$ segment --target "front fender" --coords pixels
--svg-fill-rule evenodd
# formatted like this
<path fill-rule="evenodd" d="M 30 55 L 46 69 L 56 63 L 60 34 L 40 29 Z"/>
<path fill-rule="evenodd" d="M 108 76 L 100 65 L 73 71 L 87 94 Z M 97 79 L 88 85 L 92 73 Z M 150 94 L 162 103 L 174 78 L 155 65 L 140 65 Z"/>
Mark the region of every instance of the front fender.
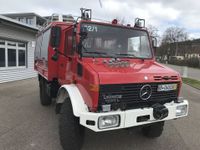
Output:
<path fill-rule="evenodd" d="M 56 100 L 56 104 L 62 104 L 66 98 L 70 98 L 69 99 L 71 102 L 73 110 L 73 114 L 77 117 L 80 117 L 80 114 L 84 112 L 88 111 L 88 109 L 81 94 L 79 90 L 75 84 L 68 84 L 70 85 L 65 85 L 61 86 L 58 92 L 57 98 Z"/>

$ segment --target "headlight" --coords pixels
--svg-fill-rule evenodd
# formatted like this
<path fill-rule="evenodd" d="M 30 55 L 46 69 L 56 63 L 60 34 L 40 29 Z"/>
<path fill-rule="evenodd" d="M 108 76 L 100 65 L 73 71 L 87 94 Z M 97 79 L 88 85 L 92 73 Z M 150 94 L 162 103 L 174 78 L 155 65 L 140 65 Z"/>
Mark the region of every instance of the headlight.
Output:
<path fill-rule="evenodd" d="M 177 88 L 177 84 L 160 84 L 162 85 L 158 85 L 158 87 L 157 91 L 170 91 L 178 89 Z"/>
<path fill-rule="evenodd" d="M 177 106 L 176 109 L 176 116 L 178 117 L 179 116 L 183 116 L 187 114 L 187 105 L 179 105 L 181 106 Z"/>
<path fill-rule="evenodd" d="M 120 116 L 118 115 L 110 115 L 108 116 L 103 116 L 99 117 L 98 123 L 99 129 L 103 129 L 116 127 L 119 126 L 120 122 Z"/>

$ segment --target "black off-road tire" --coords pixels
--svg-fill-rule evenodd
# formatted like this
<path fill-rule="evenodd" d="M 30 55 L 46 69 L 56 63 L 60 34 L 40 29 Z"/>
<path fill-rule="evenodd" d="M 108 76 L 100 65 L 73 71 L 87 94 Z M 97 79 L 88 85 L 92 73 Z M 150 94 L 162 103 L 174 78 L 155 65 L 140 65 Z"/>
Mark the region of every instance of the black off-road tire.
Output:
<path fill-rule="evenodd" d="M 147 125 L 142 128 L 143 135 L 150 138 L 156 138 L 161 136 L 163 131 L 164 123 L 164 121 L 160 122 L 159 122 Z"/>
<path fill-rule="evenodd" d="M 40 102 L 43 106 L 47 106 L 51 104 L 52 102 L 52 100 L 50 96 L 48 96 L 47 92 L 47 88 L 45 79 L 41 78 L 43 79 L 40 79 L 39 83 L 40 91 Z"/>
<path fill-rule="evenodd" d="M 60 141 L 62 146 L 64 150 L 80 150 L 83 144 L 84 136 L 84 127 L 79 124 L 79 118 L 75 117 L 73 114 L 72 106 L 70 100 L 68 99 L 66 99 L 61 108 L 60 115 L 59 123 L 59 127 Z"/>

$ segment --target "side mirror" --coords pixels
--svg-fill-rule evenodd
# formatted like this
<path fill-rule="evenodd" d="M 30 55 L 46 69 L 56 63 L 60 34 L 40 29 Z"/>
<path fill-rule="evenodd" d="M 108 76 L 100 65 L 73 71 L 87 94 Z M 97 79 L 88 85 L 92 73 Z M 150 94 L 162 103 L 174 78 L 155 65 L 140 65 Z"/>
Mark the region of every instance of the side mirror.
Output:
<path fill-rule="evenodd" d="M 58 48 L 60 44 L 61 34 L 61 28 L 57 26 L 53 26 L 55 27 L 52 27 L 51 32 L 51 46 L 54 48 Z"/>
<path fill-rule="evenodd" d="M 153 37 L 152 38 L 152 44 L 153 48 L 157 48 L 157 38 Z"/>
<path fill-rule="evenodd" d="M 156 55 L 156 53 L 158 45 L 157 46 L 158 42 L 157 44 L 157 38 L 156 37 L 152 37 L 152 46 L 154 50 L 154 55 Z"/>

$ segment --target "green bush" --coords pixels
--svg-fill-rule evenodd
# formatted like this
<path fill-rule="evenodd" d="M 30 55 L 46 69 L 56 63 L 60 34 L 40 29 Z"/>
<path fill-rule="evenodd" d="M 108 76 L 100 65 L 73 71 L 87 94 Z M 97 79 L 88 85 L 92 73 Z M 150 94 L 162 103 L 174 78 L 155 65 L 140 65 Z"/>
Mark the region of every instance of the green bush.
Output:
<path fill-rule="evenodd" d="M 175 65 L 182 66 L 186 66 L 187 64 L 185 60 L 172 59 L 174 60 L 170 60 L 169 63 Z"/>
<path fill-rule="evenodd" d="M 170 64 L 181 66 L 185 66 L 197 68 L 200 68 L 200 58 L 196 57 L 191 57 L 193 58 L 190 58 L 182 60 L 174 59 L 169 61 L 169 65 Z"/>

